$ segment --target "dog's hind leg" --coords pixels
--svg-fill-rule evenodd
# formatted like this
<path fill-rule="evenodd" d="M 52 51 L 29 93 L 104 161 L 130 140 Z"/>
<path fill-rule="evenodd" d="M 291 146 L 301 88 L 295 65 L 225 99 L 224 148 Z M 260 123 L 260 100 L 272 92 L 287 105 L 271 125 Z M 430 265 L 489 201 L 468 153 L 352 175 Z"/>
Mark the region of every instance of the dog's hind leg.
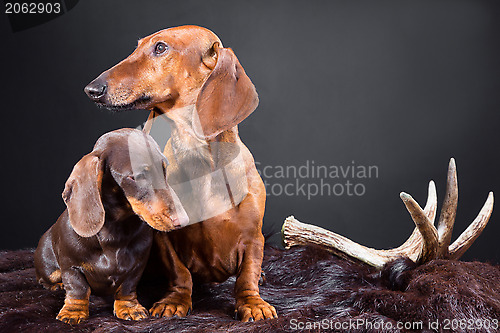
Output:
<path fill-rule="evenodd" d="M 63 288 L 61 272 L 52 245 L 52 234 L 50 228 L 41 238 L 34 254 L 34 258 L 37 281 L 47 289 L 56 290 Z"/>

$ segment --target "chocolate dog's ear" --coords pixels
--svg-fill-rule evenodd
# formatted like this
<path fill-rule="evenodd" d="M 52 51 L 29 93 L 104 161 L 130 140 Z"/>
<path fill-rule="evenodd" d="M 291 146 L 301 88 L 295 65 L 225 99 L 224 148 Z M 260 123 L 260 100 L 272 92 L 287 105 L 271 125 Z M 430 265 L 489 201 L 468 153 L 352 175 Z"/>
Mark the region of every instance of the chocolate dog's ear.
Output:
<path fill-rule="evenodd" d="M 71 225 L 76 233 L 80 236 L 85 237 L 91 237 L 98 233 L 103 226 L 105 213 L 101 198 L 101 185 L 103 173 L 103 164 L 98 156 L 91 153 L 82 158 L 74 167 L 71 174 L 66 182 L 62 197 L 67 207 Z"/>
<path fill-rule="evenodd" d="M 196 133 L 201 137 L 208 139 L 212 139 L 220 133 L 233 127 L 242 121 L 254 111 L 258 104 L 258 96 L 254 86 L 233 52 L 230 48 L 222 48 L 217 41 L 213 45 L 210 52 L 205 57 L 203 61 L 207 67 L 212 68 L 214 65 L 212 72 L 204 83 L 197 98 L 196 105 L 198 118 L 202 133 Z M 195 125 L 198 123 L 194 118 Z"/>

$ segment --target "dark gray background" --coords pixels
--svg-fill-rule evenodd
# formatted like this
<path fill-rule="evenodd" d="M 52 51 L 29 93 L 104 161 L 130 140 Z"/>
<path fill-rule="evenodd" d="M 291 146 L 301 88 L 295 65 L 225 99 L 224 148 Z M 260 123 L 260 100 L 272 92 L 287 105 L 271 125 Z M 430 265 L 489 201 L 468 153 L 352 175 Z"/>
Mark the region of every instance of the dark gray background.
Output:
<path fill-rule="evenodd" d="M 140 38 L 167 27 L 188 24 L 201 25 L 213 30 L 227 46 L 232 47 L 260 94 L 260 106 L 240 127 L 241 137 L 261 165 L 303 165 L 307 159 L 318 165 L 350 165 L 353 160 L 358 164 L 379 166 L 379 178 L 365 181 L 366 193 L 363 197 L 316 196 L 310 200 L 302 196 L 268 196 L 264 228 L 266 235 L 278 230 L 286 216 L 293 214 L 300 220 L 325 227 L 366 245 L 381 248 L 398 246 L 410 234 L 413 224 L 398 196 L 401 190 L 409 192 L 423 205 L 425 201 L 428 180 L 435 179 L 439 198 L 443 199 L 448 159 L 453 156 L 457 159 L 460 190 L 460 201 L 454 237 L 458 236 L 477 215 L 490 189 L 500 195 L 500 167 L 498 123 L 500 119 L 500 38 L 499 1 L 247 1 L 108 1 L 84 0 L 62 17 L 22 32 L 12 33 L 5 15 L 0 15 L 2 88 L 0 92 L 3 120 L 2 143 L 2 190 L 3 216 L 0 249 L 35 247 L 38 239 L 65 208 L 60 195 L 72 167 L 92 146 L 101 133 L 123 127 L 135 127 L 147 119 L 147 111 L 133 111 L 116 114 L 97 109 L 83 93 L 83 87 L 100 73 L 130 54 Z M 497 210 L 482 235 L 464 257 L 499 263 L 499 244 L 500 214 Z"/>

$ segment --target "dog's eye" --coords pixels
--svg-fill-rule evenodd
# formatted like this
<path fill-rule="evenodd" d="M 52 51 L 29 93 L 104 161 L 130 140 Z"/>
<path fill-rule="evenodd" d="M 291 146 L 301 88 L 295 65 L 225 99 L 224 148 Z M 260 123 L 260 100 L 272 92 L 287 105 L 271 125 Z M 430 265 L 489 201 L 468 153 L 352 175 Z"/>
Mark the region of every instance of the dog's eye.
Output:
<path fill-rule="evenodd" d="M 147 178 L 145 174 L 144 173 L 141 173 L 134 175 L 134 179 L 137 181 L 145 180 Z"/>
<path fill-rule="evenodd" d="M 161 42 L 158 42 L 155 46 L 155 47 L 154 51 L 156 55 L 160 55 L 164 53 L 165 53 L 168 48 L 168 47 L 165 43 Z"/>

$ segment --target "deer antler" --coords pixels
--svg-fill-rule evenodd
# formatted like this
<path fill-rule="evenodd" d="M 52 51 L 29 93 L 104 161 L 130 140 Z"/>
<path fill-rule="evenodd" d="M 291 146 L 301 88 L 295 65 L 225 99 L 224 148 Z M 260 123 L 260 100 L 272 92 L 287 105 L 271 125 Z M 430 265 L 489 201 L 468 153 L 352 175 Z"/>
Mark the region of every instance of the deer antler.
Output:
<path fill-rule="evenodd" d="M 282 228 L 282 236 L 286 248 L 296 245 L 316 244 L 344 258 L 354 258 L 377 268 L 381 268 L 388 262 L 401 257 L 406 257 L 419 264 L 435 259 L 457 259 L 462 256 L 482 232 L 488 222 L 492 212 L 494 199 L 491 191 L 482 209 L 476 218 L 454 243 L 450 245 L 453 227 L 455 219 L 458 201 L 458 186 L 455 161 L 452 157 L 449 164 L 447 184 L 447 189 L 437 228 L 434 225 L 437 207 L 437 196 L 434 182 L 430 180 L 426 205 L 423 210 L 419 205 L 409 194 L 402 192 L 400 196 L 415 224 L 416 228 L 406 242 L 397 248 L 386 250 L 379 250 L 366 247 L 356 243 L 345 237 L 319 227 L 303 223 L 291 216 L 286 219 Z"/>

